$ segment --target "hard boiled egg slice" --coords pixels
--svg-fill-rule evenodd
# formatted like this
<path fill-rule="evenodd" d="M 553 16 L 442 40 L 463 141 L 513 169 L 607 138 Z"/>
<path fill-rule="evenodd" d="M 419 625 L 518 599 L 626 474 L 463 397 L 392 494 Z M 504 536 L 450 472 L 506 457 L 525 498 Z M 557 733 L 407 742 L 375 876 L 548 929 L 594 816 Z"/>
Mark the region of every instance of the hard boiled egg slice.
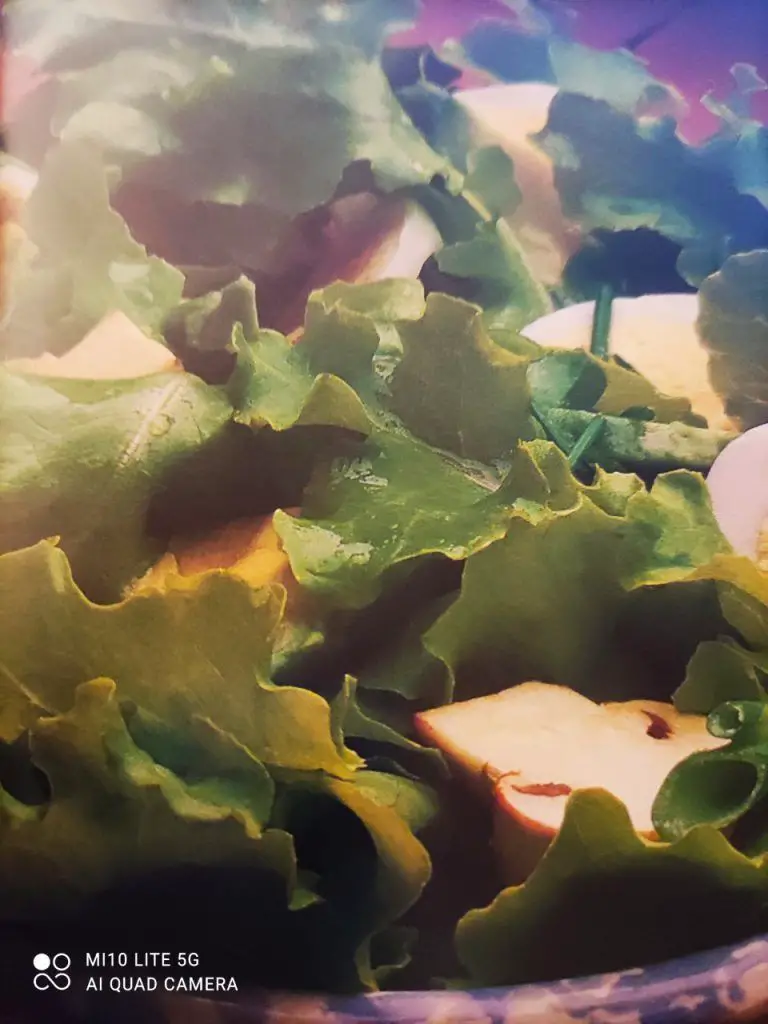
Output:
<path fill-rule="evenodd" d="M 715 460 L 707 476 L 707 483 L 715 516 L 724 535 L 737 553 L 753 559 L 768 572 L 768 423 L 747 431 L 729 444 Z"/>
<path fill-rule="evenodd" d="M 725 412 L 723 401 L 715 391 L 710 380 L 708 355 L 697 330 L 698 296 L 694 294 L 659 294 L 630 298 L 619 298 L 613 301 L 609 346 L 610 353 L 621 357 L 666 395 L 689 398 L 694 412 L 706 418 L 710 427 L 720 429 L 733 429 L 734 425 Z M 565 307 L 528 325 L 521 333 L 545 347 L 569 349 L 589 349 L 595 308 L 594 301 Z"/>

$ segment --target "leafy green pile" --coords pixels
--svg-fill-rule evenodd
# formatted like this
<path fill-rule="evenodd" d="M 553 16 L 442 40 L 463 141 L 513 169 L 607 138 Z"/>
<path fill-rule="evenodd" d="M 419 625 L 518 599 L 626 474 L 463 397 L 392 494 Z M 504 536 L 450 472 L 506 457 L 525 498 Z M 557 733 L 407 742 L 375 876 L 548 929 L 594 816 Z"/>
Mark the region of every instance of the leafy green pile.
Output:
<path fill-rule="evenodd" d="M 552 104 L 547 125 L 535 140 L 552 161 L 563 212 L 590 235 L 583 249 L 573 257 L 564 275 L 568 293 L 581 298 L 593 298 L 601 285 L 609 281 L 618 293 L 628 295 L 690 290 L 720 268 L 727 256 L 764 247 L 768 239 L 768 209 L 764 178 L 768 130 L 751 112 L 752 97 L 767 87 L 755 68 L 740 63 L 733 66 L 734 94 L 721 101 L 708 94 L 701 100 L 720 120 L 720 129 L 700 144 L 690 144 L 676 131 L 686 103 L 673 87 L 654 78 L 642 60 L 627 51 L 604 52 L 575 42 L 554 31 L 540 15 L 535 25 L 488 19 L 481 22 L 445 55 L 456 66 L 483 70 L 497 83 L 542 82 L 558 86 L 559 92 Z"/>
<path fill-rule="evenodd" d="M 516 331 L 551 306 L 504 219 L 519 199 L 510 162 L 499 150 L 473 147 L 450 92 L 451 70 L 423 54 L 414 65 L 382 56 L 383 40 L 412 4 L 364 0 L 340 23 L 324 20 L 332 5 L 228 2 L 226 23 L 199 4 L 182 23 L 119 1 L 80 0 L 55 10 L 44 0 L 14 0 L 20 44 L 45 67 L 54 86 L 28 103 L 56 102 L 43 137 L 19 136 L 40 178 L 21 219 L 22 240 L 11 261 L 0 339 L 4 356 L 66 352 L 115 308 L 179 357 L 181 369 L 119 382 L 42 377 L 0 365 L 0 926 L 46 937 L 67 933 L 69 949 L 102 947 L 105 928 L 206 950 L 206 964 L 245 983 L 297 989 L 373 990 L 385 983 L 427 986 L 438 976 L 501 984 L 622 967 L 704 947 L 768 927 L 766 680 L 768 676 L 768 591 L 761 571 L 733 553 L 714 520 L 702 475 L 734 434 L 714 430 L 610 354 L 546 351 Z M 648 844 L 633 832 L 624 808 L 605 793 L 576 793 L 558 838 L 525 886 L 503 891 L 488 860 L 488 815 L 476 805 L 460 815 L 442 756 L 415 740 L 413 712 L 531 679 L 562 683 L 598 700 L 654 697 L 703 714 L 731 745 L 683 763 L 666 781 L 653 812 L 663 843 Z M 299 248 L 340 200 L 362 195 L 418 201 L 436 220 L 445 244 L 419 280 L 312 287 L 298 334 L 274 330 L 269 282 L 302 281 L 278 300 L 293 303 L 319 250 Z M 751 276 L 763 253 L 732 258 L 702 289 L 706 342 L 725 362 L 731 391 L 743 377 L 745 353 L 730 337 L 733 320 L 747 321 L 759 347 L 760 293 Z M 636 102 L 652 88 L 643 69 L 606 54 L 603 70 L 624 84 L 612 97 L 586 95 L 579 51 L 552 44 L 564 106 L 589 108 L 634 139 Z M 192 571 L 167 556 L 234 523 L 275 532 L 258 583 L 230 560 Z M 131 189 L 155 196 L 171 186 L 199 228 L 190 250 L 162 257 L 127 216 Z M 662 203 L 644 179 L 641 219 L 679 239 L 669 225 L 687 216 L 697 253 L 722 228 L 670 193 Z M 579 198 L 571 207 L 616 229 L 616 205 Z M 664 920 L 649 916 L 649 892 L 664 894 Z"/>

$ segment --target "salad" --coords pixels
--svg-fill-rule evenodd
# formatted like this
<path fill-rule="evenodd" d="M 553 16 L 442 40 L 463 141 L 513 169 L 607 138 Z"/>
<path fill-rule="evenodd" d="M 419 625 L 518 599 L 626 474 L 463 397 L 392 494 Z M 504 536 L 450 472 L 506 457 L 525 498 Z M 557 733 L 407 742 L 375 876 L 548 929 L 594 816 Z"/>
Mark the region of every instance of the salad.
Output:
<path fill-rule="evenodd" d="M 684 99 L 629 53 L 593 51 L 561 35 L 524 3 L 504 23 L 482 23 L 443 53 L 393 45 L 390 37 L 417 15 L 411 0 L 223 0 L 180 4 L 115 0 L 9 0 L 6 14 L 13 57 L 34 63 L 39 78 L 8 120 L 0 179 L 4 249 L 0 364 L 0 932 L 6 940 L 67 949 L 199 948 L 209 974 L 236 975 L 241 986 L 333 991 L 518 984 L 647 964 L 768 931 L 768 491 L 762 482 L 768 453 L 768 133 L 750 114 L 750 97 L 767 86 L 753 67 L 735 66 L 733 96 L 703 98 L 722 125 L 705 143 L 689 144 L 677 129 Z M 487 84 L 461 90 L 465 71 Z"/>

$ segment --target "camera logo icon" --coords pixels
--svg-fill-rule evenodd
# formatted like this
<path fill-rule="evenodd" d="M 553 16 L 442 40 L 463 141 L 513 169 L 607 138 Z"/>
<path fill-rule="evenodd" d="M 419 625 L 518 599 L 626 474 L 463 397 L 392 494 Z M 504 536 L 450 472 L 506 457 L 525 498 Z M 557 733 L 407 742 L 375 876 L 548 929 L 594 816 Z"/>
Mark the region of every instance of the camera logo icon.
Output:
<path fill-rule="evenodd" d="M 44 953 L 37 953 L 33 959 L 33 966 L 36 972 L 33 978 L 34 987 L 39 991 L 45 991 L 55 989 L 62 992 L 68 990 L 71 984 L 71 978 L 68 973 L 71 965 L 71 958 L 65 953 L 58 953 L 51 955 Z"/>

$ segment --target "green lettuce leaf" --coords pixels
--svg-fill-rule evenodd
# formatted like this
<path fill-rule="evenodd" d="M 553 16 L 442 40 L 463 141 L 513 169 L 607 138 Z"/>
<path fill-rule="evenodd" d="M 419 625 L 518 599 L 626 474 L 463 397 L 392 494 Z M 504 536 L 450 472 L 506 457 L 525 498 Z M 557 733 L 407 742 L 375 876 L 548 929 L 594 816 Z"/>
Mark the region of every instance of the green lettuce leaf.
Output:
<path fill-rule="evenodd" d="M 664 782 L 654 804 L 654 820 L 658 833 L 668 839 L 683 835 L 698 824 L 709 824 L 728 831 L 734 844 L 754 855 L 768 850 L 768 828 L 765 821 L 765 795 L 768 790 L 768 752 L 762 711 L 768 700 L 768 615 L 766 611 L 767 590 L 764 575 L 751 560 L 720 555 L 696 572 L 698 577 L 714 580 L 723 616 L 736 631 L 738 640 L 725 638 L 701 645 L 692 657 L 683 683 L 674 695 L 675 704 L 682 710 L 708 714 L 708 727 L 714 735 L 730 740 L 729 745 L 711 752 L 692 755 L 675 768 Z"/>
<path fill-rule="evenodd" d="M 351 761 L 340 753 L 331 733 L 330 707 L 319 695 L 294 687 L 274 687 L 269 680 L 271 649 L 285 600 L 278 589 L 257 591 L 226 573 L 181 579 L 174 589 L 132 596 L 113 606 L 92 605 L 74 584 L 65 554 L 48 542 L 0 557 L 0 646 L 6 677 L 17 683 L 16 713 L 3 713 L 4 740 L 14 740 L 28 723 L 31 703 L 51 714 L 69 709 L 77 684 L 102 675 L 115 680 L 123 697 L 182 731 L 194 720 L 210 720 L 266 764 L 298 769 L 321 770 L 347 778 Z"/>
<path fill-rule="evenodd" d="M 674 695 L 674 702 L 679 711 L 690 713 L 708 714 L 721 704 L 729 701 L 760 700 L 766 695 L 768 680 L 768 652 L 756 652 L 746 650 L 733 640 L 725 638 L 720 640 L 706 641 L 699 646 L 688 664 L 684 681 Z"/>
<path fill-rule="evenodd" d="M 661 472 L 681 468 L 701 473 L 709 470 L 716 458 L 738 435 L 735 431 L 703 428 L 678 421 L 658 422 L 632 416 L 613 416 L 576 409 L 552 407 L 539 417 L 549 437 L 566 453 L 570 454 L 588 433 L 592 433 L 589 449 L 589 461 L 610 471 L 632 470 L 653 476 Z M 595 431 L 600 420 L 601 431 Z"/>
<path fill-rule="evenodd" d="M 408 279 L 391 279 L 367 284 L 351 284 L 340 281 L 312 294 L 308 301 L 300 347 L 314 373 L 331 373 L 343 379 L 371 402 L 375 402 L 385 381 L 402 354 L 402 344 L 398 328 L 400 322 L 420 320 L 425 312 L 424 288 L 419 281 Z"/>
<path fill-rule="evenodd" d="M 505 219 L 513 215 L 521 199 L 513 162 L 500 146 L 469 148 L 466 160 L 467 170 L 461 200 L 473 216 L 455 217 L 456 223 L 442 226 L 447 243 L 436 255 L 436 264 L 443 276 L 440 283 L 447 286 L 440 289 L 453 293 L 452 282 L 459 282 L 458 294 L 475 302 L 484 310 L 486 323 L 493 332 L 513 333 L 552 310 L 549 297 L 529 267 L 524 251 Z M 436 218 L 439 225 L 446 220 L 444 216 Z"/>
<path fill-rule="evenodd" d="M 469 119 L 464 109 L 456 100 L 453 90 L 461 76 L 461 70 L 441 59 L 429 45 L 406 46 L 402 43 L 385 48 L 382 54 L 382 65 L 395 94 L 411 119 L 434 149 L 448 158 L 459 169 L 466 172 L 472 143 Z"/>
<path fill-rule="evenodd" d="M 88 138 L 99 143 L 119 168 L 128 171 L 148 161 L 138 172 L 143 180 L 193 200 L 209 199 L 238 204 L 252 201 L 291 217 L 329 201 L 349 164 L 369 160 L 378 184 L 387 189 L 423 181 L 450 169 L 428 146 L 397 105 L 377 61 L 357 49 L 343 34 L 314 34 L 312 24 L 294 31 L 263 6 L 259 16 L 240 23 L 240 31 L 232 31 L 222 8 L 215 26 L 175 22 L 168 37 L 140 13 L 135 14 L 130 46 L 103 46 L 92 50 L 89 66 L 82 66 L 86 38 L 78 40 L 79 62 L 60 53 L 54 63 L 61 79 L 55 123 L 62 138 Z M 209 143 L 213 138 L 223 159 L 211 170 Z M 129 82 L 121 73 L 128 64 L 135 70 Z M 287 120 L 293 125 L 289 137 L 283 129 Z M 311 162 L 303 158 L 309 149 L 316 154 Z M 111 13 L 107 5 L 102 18 L 107 24 Z M 163 88 L 161 102 L 157 98 L 158 85 Z"/>
<path fill-rule="evenodd" d="M 692 414 L 690 403 L 685 398 L 674 398 L 662 394 L 645 378 L 636 372 L 620 365 L 612 359 L 600 359 L 587 352 L 542 349 L 528 371 L 528 382 L 534 404 L 539 411 L 560 408 L 593 411 L 616 417 L 626 417 L 634 410 L 641 409 L 646 411 L 647 418 L 665 423 L 706 424 Z"/>
<path fill-rule="evenodd" d="M 765 156 L 768 151 L 768 130 L 755 109 L 754 98 L 768 89 L 768 84 L 754 66 L 740 62 L 732 66 L 731 75 L 734 81 L 734 87 L 730 94 L 723 99 L 718 99 L 711 90 L 701 98 L 703 105 L 720 120 L 721 128 L 707 141 L 706 150 L 714 160 L 725 160 L 731 168 L 737 186 L 741 192 L 756 197 L 764 207 L 768 205 L 768 189 L 765 181 L 764 166 Z"/>
<path fill-rule="evenodd" d="M 355 966 L 354 988 L 376 989 L 378 981 L 372 951 L 375 935 L 387 929 L 416 901 L 429 880 L 431 869 L 428 854 L 407 823 L 406 816 L 417 825 L 431 815 L 432 799 L 425 787 L 403 780 L 393 780 L 378 773 L 360 772 L 352 780 L 292 774 L 282 776 L 283 785 L 288 785 L 278 797 L 276 823 L 293 834 L 300 853 L 305 850 L 306 863 L 322 877 L 316 891 L 328 904 L 339 934 L 326 936 L 339 960 L 348 956 Z M 361 842 L 360 827 L 367 833 L 368 843 Z M 344 809 L 350 813 L 342 816 L 339 812 Z"/>
<path fill-rule="evenodd" d="M 365 445 L 335 459 L 326 470 L 320 469 L 305 493 L 302 517 L 296 518 L 277 511 L 274 523 L 300 584 L 338 607 L 358 608 L 370 603 L 381 591 L 383 574 L 397 566 L 428 555 L 440 554 L 459 561 L 504 533 L 506 520 L 517 497 L 509 488 L 494 493 L 449 458 L 404 434 L 377 431 Z"/>
<path fill-rule="evenodd" d="M 616 230 L 644 227 L 654 229 L 682 247 L 679 270 L 693 286 L 716 271 L 731 253 L 749 251 L 759 245 L 768 225 L 768 211 L 752 196 L 742 194 L 735 185 L 730 169 L 705 157 L 699 149 L 682 141 L 671 118 L 639 120 L 602 100 L 571 93 L 559 93 L 551 105 L 547 126 L 535 139 L 554 164 L 556 185 L 566 214 L 589 231 L 601 228 Z"/>
<path fill-rule="evenodd" d="M 202 295 L 189 295 L 191 281 L 188 277 L 185 287 L 186 298 L 169 314 L 163 325 L 163 333 L 166 343 L 184 362 L 195 354 L 216 352 L 233 346 L 236 326 L 240 325 L 244 337 L 249 339 L 255 336 L 259 327 L 255 287 L 252 281 L 242 275 L 211 291 L 206 290 Z"/>
<path fill-rule="evenodd" d="M 701 144 L 687 145 L 675 128 L 689 106 L 671 84 L 654 79 L 645 63 L 628 50 L 600 51 L 564 37 L 544 21 L 531 27 L 495 20 L 481 21 L 448 53 L 454 63 L 489 73 L 499 82 L 546 82 L 560 89 L 547 128 L 537 139 L 553 161 L 565 214 L 594 235 L 571 261 L 566 272 L 568 286 L 586 300 L 599 285 L 610 280 L 621 295 L 685 290 L 716 270 L 730 253 L 748 251 L 763 244 L 768 226 L 764 177 L 767 132 L 752 110 L 752 97 L 766 86 L 751 66 L 737 63 L 732 70 L 736 87 L 733 95 L 721 101 L 708 94 L 701 102 L 720 119 L 721 128 Z"/>
<path fill-rule="evenodd" d="M 392 407 L 409 429 L 432 445 L 471 459 L 488 462 L 509 452 L 519 440 L 532 439 L 536 434 L 530 415 L 526 373 L 529 360 L 512 354 L 493 342 L 483 325 L 481 313 L 476 307 L 445 295 L 429 295 L 424 318 L 401 326 L 404 354 L 391 379 Z"/>
<path fill-rule="evenodd" d="M 441 249 L 436 256 L 437 265 L 442 274 L 440 290 L 450 293 L 456 290 L 463 298 L 467 298 L 483 307 L 488 328 L 496 332 L 513 333 L 552 310 L 544 290 L 536 281 L 512 232 L 503 220 L 495 218 L 481 221 L 471 238 L 454 242 Z M 452 281 L 458 281 L 461 288 L 456 288 Z"/>
<path fill-rule="evenodd" d="M 29 735 L 31 762 L 48 778 L 48 795 L 34 805 L 23 802 L 16 776 L 0 761 L 0 889 L 13 880 L 13 897 L 3 901 L 3 920 L 32 917 L 45 932 L 64 914 L 77 913 L 69 924 L 76 947 L 104 927 L 99 907 L 121 907 L 127 892 L 152 893 L 156 883 L 187 904 L 199 883 L 220 894 L 208 908 L 183 919 L 188 933 L 208 943 L 207 927 L 225 928 L 259 907 L 253 948 L 240 950 L 235 959 L 244 976 L 263 986 L 278 978 L 285 987 L 318 987 L 347 990 L 375 987 L 386 972 L 379 947 L 390 927 L 417 898 L 429 878 L 429 858 L 411 830 L 424 827 L 436 809 L 431 791 L 417 781 L 371 770 L 343 744 L 344 719 L 383 735 L 381 728 L 348 703 L 342 714 L 309 690 L 269 683 L 270 656 L 284 600 L 278 589 L 255 591 L 224 572 L 191 579 L 105 607 L 90 604 L 73 585 L 64 555 L 49 543 L 0 558 L 0 645 L 2 649 L 0 736 L 3 749 Z M 166 897 L 155 893 L 145 911 L 165 935 L 179 918 L 163 921 Z M 133 901 L 120 917 L 125 927 L 134 928 Z M 256 952 L 269 935 L 275 944 L 274 956 Z M 111 678 L 89 682 L 97 663 Z M 237 879 L 238 893 L 228 892 L 226 878 Z M 390 966 L 405 960 L 392 946 Z"/>
<path fill-rule="evenodd" d="M 341 750 L 345 750 L 345 739 L 368 741 L 368 745 L 373 744 L 387 748 L 398 748 L 406 751 L 441 768 L 444 764 L 442 754 L 434 748 L 425 747 L 411 739 L 401 731 L 387 724 L 373 706 L 370 710 L 362 703 L 366 695 L 360 693 L 356 680 L 348 676 L 336 698 L 331 703 L 332 717 L 338 742 Z M 397 805 L 401 795 L 407 807 L 414 806 L 413 813 L 402 814 L 416 833 L 429 821 L 437 810 L 429 791 L 405 785 L 409 780 L 384 775 L 373 777 L 375 773 L 358 773 L 355 777 L 359 780 L 364 774 L 374 788 L 380 784 L 384 787 L 384 798 L 387 805 Z"/>
<path fill-rule="evenodd" d="M 699 294 L 699 317 L 697 326 L 703 343 L 710 354 L 710 371 L 714 388 L 725 401 L 726 411 L 746 429 L 768 422 L 768 249 L 733 256 L 724 263 L 721 269 L 703 282 Z"/>
<path fill-rule="evenodd" d="M 127 382 L 64 382 L 14 375 L 0 369 L 0 431 L 4 461 L 0 470 L 0 552 L 27 546 L 47 536 L 59 536 L 81 586 L 96 600 L 114 600 L 133 577 L 142 572 L 159 552 L 159 544 L 146 535 L 146 520 L 151 500 L 172 473 L 182 472 L 193 457 L 199 472 L 214 451 L 219 452 L 233 412 L 223 393 L 184 373 L 159 374 Z"/>
<path fill-rule="evenodd" d="M 768 697 L 763 690 L 758 701 L 728 701 L 718 706 L 708 715 L 707 726 L 712 735 L 731 741 L 722 748 L 692 754 L 674 767 L 663 783 L 654 801 L 652 815 L 655 829 L 663 839 L 672 840 L 680 838 L 699 825 L 709 825 L 717 829 L 725 829 L 748 818 L 751 812 L 756 812 L 768 792 Z M 754 828 L 750 831 L 749 842 L 751 854 L 768 850 L 768 824 L 763 803 L 759 815 L 759 840 Z"/>
<path fill-rule="evenodd" d="M 413 711 L 445 701 L 451 693 L 445 664 L 423 648 L 422 635 L 456 598 L 464 559 L 505 534 L 510 517 L 518 515 L 534 522 L 556 511 L 573 507 L 582 488 L 553 446 L 541 441 L 518 447 L 502 482 L 474 478 L 471 466 L 420 445 L 406 436 L 378 433 L 362 448 L 332 462 L 327 471 L 319 472 L 305 496 L 304 514 L 298 519 L 277 513 L 275 521 L 295 574 L 307 591 L 322 597 L 324 604 L 345 609 L 331 616 L 323 646 L 281 674 L 281 682 L 300 681 L 308 675 L 321 685 L 320 692 L 336 692 L 346 672 L 357 676 L 367 717 L 377 722 L 377 737 L 369 725 L 363 738 L 386 740 L 381 728 L 411 738 Z M 621 478 L 610 492 L 601 478 L 585 491 L 610 508 L 623 503 L 640 480 Z M 404 751 L 416 753 L 409 742 L 396 744 Z M 408 757 L 407 764 L 420 765 L 420 760 Z M 399 750 L 390 755 L 402 760 Z"/>
<path fill-rule="evenodd" d="M 451 49 L 453 57 L 489 73 L 502 82 L 537 81 L 556 85 L 563 91 L 609 102 L 618 109 L 632 113 L 650 103 L 684 109 L 682 99 L 673 87 L 654 78 L 643 60 L 625 49 L 605 51 L 576 42 L 556 32 L 540 12 L 523 11 L 526 24 L 521 24 L 521 4 L 514 2 L 517 23 L 490 18 L 482 20 L 461 38 L 460 50 Z"/>
<path fill-rule="evenodd" d="M 539 411 L 557 408 L 592 410 L 596 407 L 605 392 L 607 380 L 602 363 L 585 351 L 547 353 L 542 349 L 542 357 L 531 363 L 527 371 L 527 378 L 532 400 Z"/>
<path fill-rule="evenodd" d="M 227 387 L 235 408 L 235 421 L 257 428 L 267 426 L 279 431 L 295 426 L 334 426 L 362 434 L 367 434 L 372 426 L 358 395 L 342 380 L 329 374 L 312 374 L 300 348 L 294 346 L 282 335 L 272 331 L 261 331 L 251 340 L 246 339 L 240 325 L 235 325 L 233 343 L 237 358 L 237 364 Z"/>
<path fill-rule="evenodd" d="M 396 101 L 360 18 L 372 8 L 353 12 L 351 25 L 326 23 L 321 13 L 293 5 L 260 5 L 249 10 L 235 0 L 180 20 L 159 12 L 128 11 L 119 0 L 109 0 L 96 13 L 90 0 L 77 0 L 70 15 L 81 31 L 75 38 L 54 11 L 46 11 L 20 26 L 19 45 L 25 51 L 43 48 L 56 85 L 51 133 L 65 140 L 87 140 L 97 145 L 127 186 L 154 196 L 171 193 L 180 204 L 214 203 L 224 220 L 247 207 L 248 238 L 231 238 L 230 262 L 250 271 L 273 269 L 294 236 L 296 218 L 325 206 L 346 187 L 348 169 L 370 167 L 370 188 L 391 191 L 445 175 L 457 188 L 461 180 L 448 162 L 431 148 Z M 35 146 L 21 129 L 17 142 L 20 152 Z M 212 253 L 218 239 L 204 239 Z"/>
<path fill-rule="evenodd" d="M 762 862 L 750 860 L 732 848 L 722 834 L 702 826 L 674 844 L 648 843 L 636 834 L 623 805 L 603 790 L 577 791 L 569 801 L 563 826 L 541 863 L 524 885 L 504 890 L 488 908 L 470 911 L 458 924 L 456 939 L 459 955 L 475 985 L 506 985 L 589 975 L 654 963 L 748 937 L 765 929 L 768 912 L 768 872 Z"/>
<path fill-rule="evenodd" d="M 29 243 L 35 247 L 35 255 L 12 277 L 10 291 L 3 299 L 7 307 L 0 330 L 0 352 L 7 356 L 31 357 L 47 351 L 60 355 L 82 339 L 106 314 L 119 310 L 149 335 L 161 340 L 164 317 L 180 303 L 183 285 L 183 274 L 160 259 L 150 255 L 131 235 L 124 220 L 110 205 L 108 178 L 98 149 L 87 144 L 75 143 L 54 147 L 40 170 L 40 177 L 20 217 Z"/>
<path fill-rule="evenodd" d="M 94 37 L 115 47 L 114 32 L 119 28 L 124 34 L 143 26 L 169 29 L 179 25 L 174 10 L 156 6 L 139 8 L 128 0 L 110 0 L 109 5 L 94 0 L 78 0 L 65 18 L 43 0 L 25 0 L 13 8 L 16 46 L 42 66 L 60 67 L 77 60 L 82 48 L 88 53 Z M 322 7 L 288 1 L 265 12 L 278 23 L 283 23 L 320 35 L 345 36 L 365 49 L 377 50 L 376 46 L 388 33 L 407 27 L 417 18 L 418 8 L 414 0 L 358 0 L 352 5 L 347 5 L 342 18 Z M 192 2 L 185 12 L 185 25 L 191 30 L 243 37 L 264 23 L 266 15 L 261 5 L 255 5 L 248 0 L 229 0 L 225 8 Z"/>
<path fill-rule="evenodd" d="M 4 916 L 19 918 L 61 910 L 127 876 L 180 864 L 253 864 L 282 874 L 288 890 L 295 882 L 295 863 L 290 836 L 276 831 L 264 831 L 271 809 L 271 781 L 264 771 L 250 773 L 247 787 L 230 778 L 209 778 L 189 785 L 157 763 L 134 743 L 124 725 L 112 681 L 102 679 L 80 684 L 72 694 L 73 706 L 62 714 L 39 719 L 31 728 L 31 756 L 48 777 L 54 797 L 46 808 L 28 808 L 0 789 L 0 883 Z"/>
<path fill-rule="evenodd" d="M 706 595 L 697 581 L 708 579 L 717 558 L 728 559 L 729 548 L 713 517 L 703 479 L 681 470 L 658 478 L 651 492 L 634 487 L 627 498 L 627 478 L 618 476 L 618 509 L 605 500 L 612 478 L 601 478 L 596 486 L 600 504 L 589 499 L 589 489 L 576 485 L 579 500 L 561 510 L 533 518 L 518 516 L 509 519 L 504 537 L 468 557 L 459 598 L 427 632 L 424 639 L 428 651 L 445 662 L 456 681 L 458 699 L 499 690 L 529 679 L 561 683 L 597 699 L 668 694 L 679 685 L 685 666 L 699 642 L 726 630 L 714 593 Z M 550 455 L 568 489 L 569 471 L 554 449 Z"/>
<path fill-rule="evenodd" d="M 521 202 L 522 194 L 515 178 L 513 161 L 500 146 L 488 146 L 471 151 L 468 158 L 468 169 L 464 183 L 464 193 L 479 199 L 484 207 L 493 217 L 497 218 L 512 215 Z"/>
<path fill-rule="evenodd" d="M 63 923 L 74 951 L 92 946 L 94 937 L 109 928 L 110 914 L 118 914 L 122 934 L 138 935 L 149 926 L 170 941 L 192 936 L 212 962 L 236 973 L 240 983 L 349 990 L 375 988 L 385 973 L 378 948 L 383 939 L 394 963 L 405 960 L 394 935 L 386 937 L 391 923 L 417 898 L 429 876 L 429 859 L 410 829 L 424 825 L 434 811 L 434 799 L 426 786 L 367 770 L 350 783 L 313 773 L 276 771 L 275 779 L 244 749 L 207 728 L 207 755 L 172 770 L 149 754 L 136 735 L 167 756 L 169 748 L 180 749 L 161 720 L 144 715 L 140 730 L 131 711 L 128 727 L 112 681 L 98 680 L 78 685 L 71 711 L 39 720 L 31 726 L 31 755 L 48 779 L 52 795 L 43 806 L 29 806 L 0 786 L 0 879 L 4 921 L 27 921 L 41 941 Z M 234 951 L 221 936 L 250 918 L 252 942 Z M 201 885 L 209 899 L 197 907 Z"/>
<path fill-rule="evenodd" d="M 403 791 L 407 788 L 412 798 L 418 793 L 418 804 L 406 806 L 408 815 L 414 823 L 422 823 L 431 816 L 432 808 L 424 806 L 424 794 L 414 785 L 407 787 L 405 781 L 389 785 L 389 792 L 385 791 L 377 772 L 378 782 L 365 775 L 351 783 L 332 778 L 327 784 L 331 793 L 360 818 L 374 841 L 378 860 L 376 875 L 372 890 L 369 894 L 370 935 L 357 952 L 356 962 L 361 979 L 368 988 L 375 987 L 376 979 L 371 962 L 370 943 L 375 933 L 399 917 L 414 903 L 429 880 L 431 868 L 427 851 L 413 835 L 405 816 L 401 816 L 404 800 Z"/>

